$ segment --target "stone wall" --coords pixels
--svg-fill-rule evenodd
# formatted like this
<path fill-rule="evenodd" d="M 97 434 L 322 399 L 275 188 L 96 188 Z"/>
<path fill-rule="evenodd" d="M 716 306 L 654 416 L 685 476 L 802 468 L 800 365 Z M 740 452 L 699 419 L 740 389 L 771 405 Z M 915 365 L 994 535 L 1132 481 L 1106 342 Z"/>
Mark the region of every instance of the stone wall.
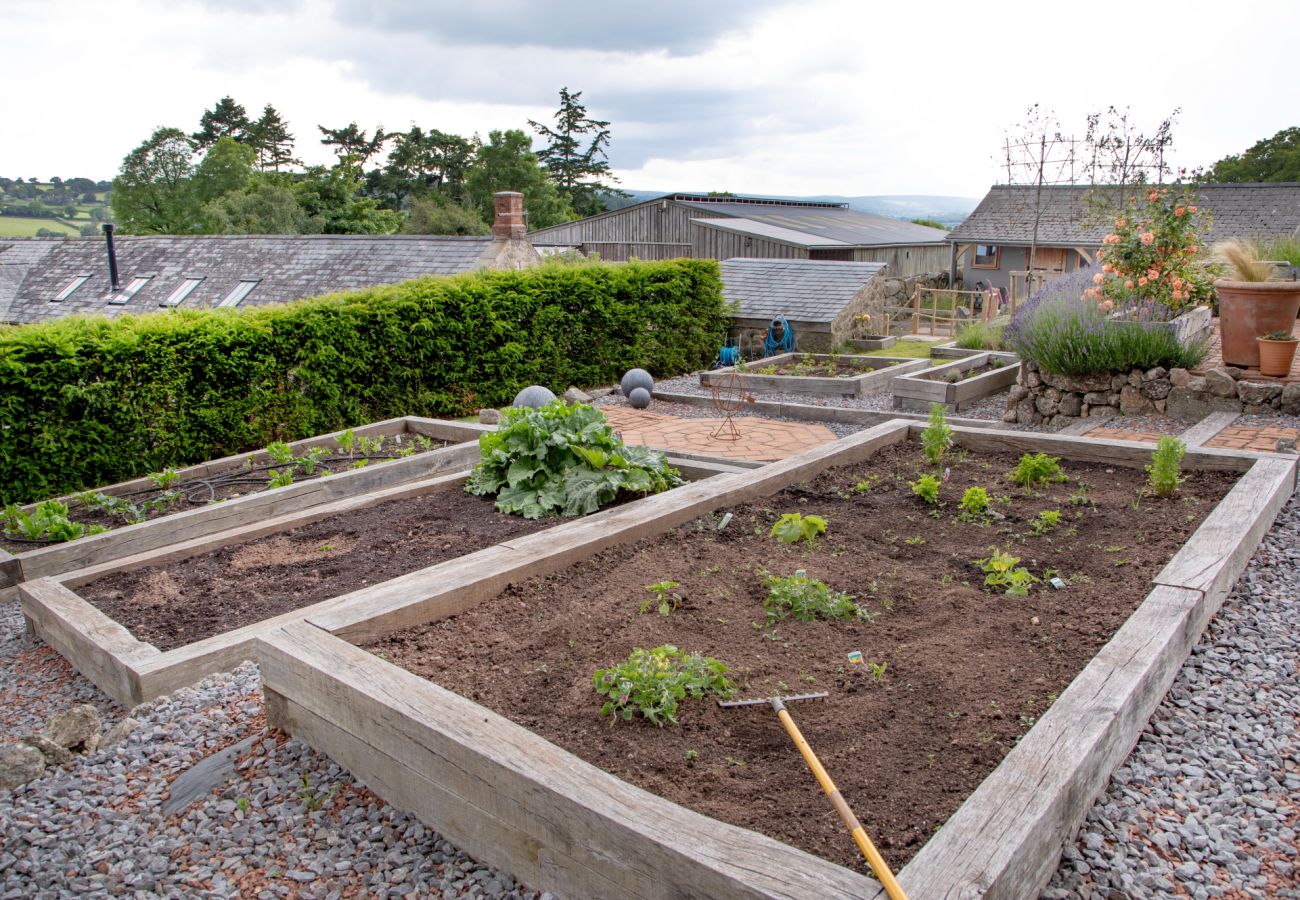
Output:
<path fill-rule="evenodd" d="M 1232 367 L 1213 368 L 1202 375 L 1194 375 L 1185 369 L 1135 369 L 1130 372 L 1087 376 L 1063 376 L 1041 371 L 1035 363 L 1024 362 L 1017 383 L 1011 389 L 1003 421 L 1027 425 L 1064 426 L 1080 418 L 1161 413 L 1183 419 L 1199 419 L 1217 410 L 1252 414 L 1279 412 L 1289 415 L 1300 415 L 1300 384 L 1241 381 L 1244 370 Z"/>

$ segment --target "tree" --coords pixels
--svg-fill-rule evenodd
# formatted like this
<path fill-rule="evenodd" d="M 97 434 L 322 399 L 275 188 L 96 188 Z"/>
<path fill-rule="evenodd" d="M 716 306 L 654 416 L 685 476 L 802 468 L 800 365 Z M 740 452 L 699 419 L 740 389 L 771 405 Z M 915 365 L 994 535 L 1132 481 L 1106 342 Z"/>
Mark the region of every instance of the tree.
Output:
<path fill-rule="evenodd" d="M 402 226 L 401 232 L 407 234 L 448 235 L 484 235 L 490 232 L 489 226 L 478 213 L 450 201 L 436 194 L 414 198 L 411 202 L 409 216 Z"/>
<path fill-rule="evenodd" d="M 249 184 L 252 177 L 256 152 L 253 147 L 238 143 L 233 138 L 223 136 L 212 145 L 194 171 L 191 187 L 195 202 L 202 205 L 232 193 L 242 192 Z"/>
<path fill-rule="evenodd" d="M 1236 183 L 1241 182 L 1300 182 L 1300 127 L 1293 126 L 1280 131 L 1270 138 L 1259 141 L 1241 155 L 1229 155 L 1215 163 L 1206 174 L 1207 180 L 1214 182 Z"/>
<path fill-rule="evenodd" d="M 333 147 L 340 164 L 351 164 L 362 170 L 368 161 L 378 153 L 392 136 L 384 132 L 382 125 L 377 125 L 373 137 L 367 137 L 367 132 L 359 128 L 355 121 L 340 129 L 330 129 L 323 126 L 317 126 L 322 135 L 321 144 Z"/>
<path fill-rule="evenodd" d="M 318 219 L 313 219 L 299 203 L 297 194 L 292 187 L 256 175 L 250 189 L 226 194 L 210 202 L 203 209 L 205 232 L 227 234 L 296 234 L 319 233 L 324 224 Z"/>
<path fill-rule="evenodd" d="M 243 106 L 227 96 L 219 100 L 212 109 L 204 112 L 201 116 L 199 130 L 191 135 L 197 150 L 203 150 L 215 143 L 221 137 L 229 137 L 240 143 L 248 143 L 251 123 Z"/>
<path fill-rule="evenodd" d="M 400 213 L 382 208 L 371 198 L 357 195 L 362 182 L 357 173 L 348 167 L 339 166 L 329 169 L 317 166 L 310 168 L 294 186 L 298 202 L 312 222 L 313 233 L 342 234 L 387 234 L 396 232 L 403 221 Z"/>
<path fill-rule="evenodd" d="M 545 165 L 562 193 L 579 215 L 584 216 L 604 211 L 605 206 L 599 197 L 601 193 L 622 194 L 618 190 L 602 183 L 601 179 L 618 180 L 610 174 L 606 151 L 610 141 L 609 121 L 590 119 L 584 105 L 580 103 L 581 91 L 571 93 L 564 86 L 560 91 L 560 107 L 554 115 L 557 124 L 554 129 L 530 119 L 528 124 L 542 137 L 550 141 L 549 145 L 536 154 Z"/>
<path fill-rule="evenodd" d="M 500 191 L 518 191 L 523 193 L 528 227 L 534 229 L 569 221 L 576 217 L 570 203 L 559 191 L 548 172 L 531 149 L 531 138 L 520 130 L 490 131 L 488 143 L 479 147 L 467 178 L 467 186 L 474 207 L 485 220 L 494 219 L 493 193 Z"/>
<path fill-rule="evenodd" d="M 195 217 L 190 178 L 193 173 L 193 145 L 189 137 L 176 128 L 158 128 L 152 136 L 124 158 L 121 172 L 113 182 L 112 204 L 115 218 L 125 233 L 144 234 L 154 233 L 169 234 L 193 233 L 199 225 Z"/>
<path fill-rule="evenodd" d="M 293 157 L 294 136 L 288 131 L 287 124 L 271 104 L 267 104 L 258 120 L 248 128 L 248 143 L 256 149 L 258 167 L 263 170 L 272 170 L 278 172 L 280 168 L 302 163 Z"/>

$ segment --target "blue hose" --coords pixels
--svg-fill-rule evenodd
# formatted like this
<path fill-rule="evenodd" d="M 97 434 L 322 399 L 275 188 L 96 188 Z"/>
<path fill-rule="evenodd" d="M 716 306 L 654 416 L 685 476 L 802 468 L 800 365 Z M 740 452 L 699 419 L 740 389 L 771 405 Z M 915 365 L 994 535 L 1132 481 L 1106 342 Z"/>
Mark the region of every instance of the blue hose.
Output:
<path fill-rule="evenodd" d="M 795 347 L 794 333 L 785 317 L 781 316 L 773 319 L 764 340 L 764 357 L 774 356 L 779 352 L 784 353 L 792 352 Z M 775 338 L 775 331 L 779 325 L 783 331 L 780 339 Z"/>

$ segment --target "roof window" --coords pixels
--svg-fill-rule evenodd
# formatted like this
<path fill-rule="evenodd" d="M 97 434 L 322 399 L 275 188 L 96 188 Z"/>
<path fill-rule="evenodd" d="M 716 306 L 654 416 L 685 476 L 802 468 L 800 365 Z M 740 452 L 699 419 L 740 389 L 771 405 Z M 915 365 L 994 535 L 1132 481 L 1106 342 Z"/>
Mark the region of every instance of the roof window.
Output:
<path fill-rule="evenodd" d="M 71 295 L 91 278 L 91 274 L 82 274 L 77 276 L 52 299 L 52 302 L 62 302 L 68 299 Z"/>
<path fill-rule="evenodd" d="M 218 307 L 236 307 L 255 289 L 260 282 L 260 279 L 242 279 L 239 283 L 218 305 Z"/>
<path fill-rule="evenodd" d="M 175 307 L 180 305 L 204 279 L 200 278 L 190 278 L 183 280 L 179 286 L 164 300 L 160 304 L 160 306 L 167 307 Z"/>
<path fill-rule="evenodd" d="M 141 290 L 149 281 L 151 276 L 134 278 L 125 288 L 114 294 L 110 294 L 107 302 L 111 305 L 124 305 Z"/>

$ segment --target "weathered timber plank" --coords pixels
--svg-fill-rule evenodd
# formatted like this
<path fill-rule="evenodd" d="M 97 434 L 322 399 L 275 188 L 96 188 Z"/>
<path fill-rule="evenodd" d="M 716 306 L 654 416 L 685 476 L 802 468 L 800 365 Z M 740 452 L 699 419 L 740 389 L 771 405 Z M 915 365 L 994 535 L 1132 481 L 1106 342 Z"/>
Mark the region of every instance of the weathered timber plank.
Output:
<path fill-rule="evenodd" d="M 466 468 L 478 460 L 478 447 L 472 443 L 466 443 L 262 492 L 250 494 L 207 507 L 183 512 L 22 554 L 20 558 L 23 579 L 57 575 L 223 531 L 368 492 L 387 486 L 426 479 L 441 472 Z"/>
<path fill-rule="evenodd" d="M 686 479 L 690 481 L 695 481 L 721 474 L 732 474 L 750 471 L 752 467 L 733 465 L 729 462 L 692 460 L 673 453 L 667 456 L 667 464 L 675 469 Z"/>
<path fill-rule="evenodd" d="M 1204 418 L 1184 431 L 1179 437 L 1188 448 L 1200 447 L 1215 436 L 1234 421 L 1240 414 L 1232 412 L 1214 412 Z"/>
<path fill-rule="evenodd" d="M 572 896 L 633 897 L 879 897 L 881 888 L 873 880 L 751 832 L 711 820 L 634 787 L 586 763 L 493 712 L 301 622 L 260 638 L 258 655 L 266 688 L 285 698 L 279 708 L 289 723 L 323 742 L 348 734 L 322 750 L 342 756 L 358 778 L 384 785 L 396 806 L 429 815 L 429 824 L 474 855 L 511 872 L 533 886 Z"/>
<path fill-rule="evenodd" d="M 476 442 L 481 435 L 495 431 L 497 426 L 470 422 L 462 422 L 413 416 L 409 416 L 405 418 L 406 427 L 410 432 L 443 440 L 449 440 L 461 442 Z"/>
<path fill-rule="evenodd" d="M 1161 586 L 1154 589 L 1140 607 L 1012 751 L 900 873 L 900 881 L 910 896 L 921 898 L 1034 898 L 1056 870 L 1064 842 L 1072 837 L 1115 767 L 1124 761 L 1217 605 L 1198 592 Z"/>
<path fill-rule="evenodd" d="M 1296 476 L 1295 459 L 1274 458 L 1257 460 L 1154 579 L 1155 583 L 1205 592 L 1220 602 L 1244 570 L 1255 549 L 1294 491 Z"/>
<path fill-rule="evenodd" d="M 1019 366 L 1005 366 L 969 378 L 952 385 L 952 403 L 963 403 L 1008 388 L 1017 381 Z"/>
<path fill-rule="evenodd" d="M 29 628 L 64 657 L 70 664 L 112 698 L 129 707 L 141 702 L 136 668 L 159 654 L 157 648 L 137 640 L 122 626 L 52 579 L 40 579 L 23 583 L 18 589 L 21 607 Z"/>
<path fill-rule="evenodd" d="M 54 577 L 61 583 L 74 588 L 87 583 L 111 572 L 122 572 L 181 559 L 230 544 L 263 536 L 274 532 L 312 523 L 331 516 L 393 500 L 418 496 L 458 487 L 467 477 L 465 470 L 401 484 L 313 506 L 303 510 L 246 523 L 246 517 L 240 515 L 234 527 L 171 544 L 158 549 L 151 549 L 68 571 Z"/>
<path fill-rule="evenodd" d="M 953 426 L 954 443 L 971 450 L 1029 453 L 1042 452 L 1076 460 L 1138 467 L 1151 463 L 1152 447 L 1147 443 L 1034 432 L 1009 431 L 996 428 L 974 429 L 963 426 Z M 1200 448 L 1189 449 L 1183 458 L 1185 468 L 1244 472 L 1258 459 L 1277 459 L 1276 455 Z M 922 426 L 913 424 L 912 435 L 919 436 Z"/>
<path fill-rule="evenodd" d="M 21 569 L 18 557 L 0 548 L 0 588 L 9 588 L 21 581 Z"/>
<path fill-rule="evenodd" d="M 721 475 L 591 515 L 559 527 L 506 542 L 486 566 L 474 554 L 461 560 L 466 568 L 483 574 L 469 580 L 450 579 L 443 573 L 425 569 L 365 590 L 365 598 L 353 594 L 352 601 L 309 619 L 313 624 L 354 641 L 373 639 L 397 630 L 458 612 L 499 593 L 507 584 L 553 572 L 608 548 L 666 532 L 705 513 L 767 495 L 837 465 L 850 464 L 868 458 L 880 448 L 905 439 L 908 422 L 894 420 L 758 469 L 737 474 Z"/>
<path fill-rule="evenodd" d="M 1107 421 L 1105 417 L 1098 416 L 1092 417 L 1081 418 L 1059 430 L 1056 434 L 1065 435 L 1082 436 Z"/>

